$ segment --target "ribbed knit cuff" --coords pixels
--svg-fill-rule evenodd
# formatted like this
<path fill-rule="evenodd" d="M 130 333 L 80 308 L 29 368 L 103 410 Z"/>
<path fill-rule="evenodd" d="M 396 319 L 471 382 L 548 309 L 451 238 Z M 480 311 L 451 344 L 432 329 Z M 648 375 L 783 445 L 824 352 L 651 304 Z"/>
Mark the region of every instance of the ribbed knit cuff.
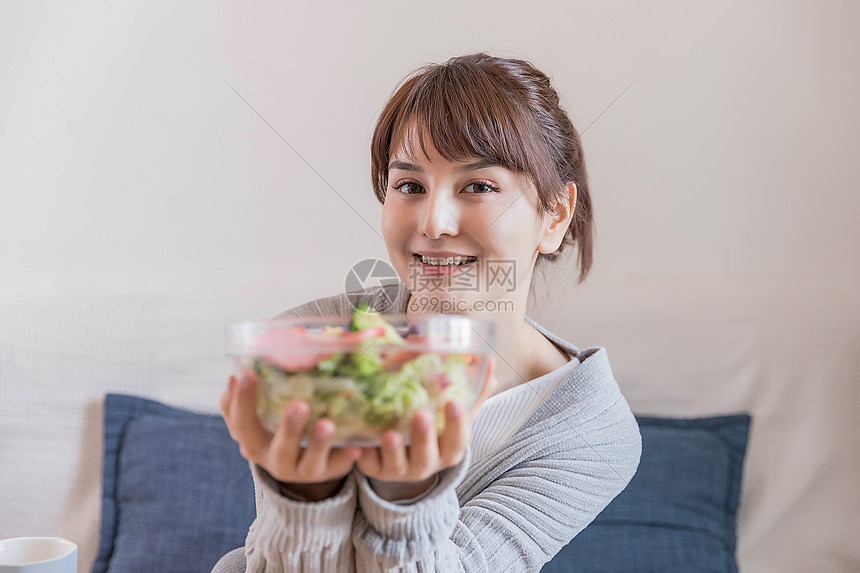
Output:
<path fill-rule="evenodd" d="M 356 506 L 356 486 L 354 477 L 349 475 L 340 491 L 333 497 L 317 502 L 307 502 L 290 499 L 280 494 L 277 481 L 267 472 L 255 464 L 251 464 L 255 485 L 262 490 L 262 498 L 257 517 L 250 529 L 246 541 L 246 558 L 249 571 L 268 570 L 272 566 L 275 570 L 304 571 L 309 562 L 320 571 L 343 571 L 339 567 L 352 560 L 352 548 L 350 538 Z"/>
<path fill-rule="evenodd" d="M 437 484 L 413 503 L 407 504 L 389 501 L 382 498 L 374 491 L 367 477 L 356 470 L 354 472 L 358 493 L 358 500 L 364 520 L 381 542 L 386 539 L 393 540 L 412 540 L 420 538 L 435 543 L 439 538 L 449 538 L 459 517 L 459 502 L 455 488 L 464 478 L 468 469 L 471 456 L 471 447 L 460 463 L 439 473 Z"/>

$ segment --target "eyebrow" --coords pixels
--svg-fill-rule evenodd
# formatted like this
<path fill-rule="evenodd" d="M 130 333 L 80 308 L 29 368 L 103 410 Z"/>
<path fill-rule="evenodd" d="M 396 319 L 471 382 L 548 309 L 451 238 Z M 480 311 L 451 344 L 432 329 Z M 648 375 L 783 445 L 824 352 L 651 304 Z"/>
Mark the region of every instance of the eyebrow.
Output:
<path fill-rule="evenodd" d="M 458 172 L 464 172 L 477 170 L 492 167 L 499 166 L 499 162 L 486 159 L 478 161 L 461 166 L 455 169 Z M 388 167 L 389 171 L 395 169 L 423 173 L 424 169 L 417 165 L 402 161 L 392 161 Z"/>

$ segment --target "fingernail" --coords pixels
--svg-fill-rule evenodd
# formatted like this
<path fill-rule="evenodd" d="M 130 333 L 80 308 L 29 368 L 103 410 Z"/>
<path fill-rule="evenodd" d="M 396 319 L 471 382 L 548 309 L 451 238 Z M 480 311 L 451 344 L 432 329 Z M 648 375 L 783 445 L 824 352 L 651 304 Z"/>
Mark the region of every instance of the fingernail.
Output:
<path fill-rule="evenodd" d="M 422 431 L 426 431 L 429 429 L 430 423 L 429 419 L 427 415 L 423 413 L 419 413 L 416 417 L 417 428 Z"/>
<path fill-rule="evenodd" d="M 453 401 L 448 403 L 448 414 L 452 417 L 456 417 L 460 416 L 463 412 L 463 406 L 457 401 Z"/>
<path fill-rule="evenodd" d="M 291 424 L 297 420 L 300 416 L 302 412 L 302 408 L 298 405 L 293 404 L 288 407 L 285 414 L 286 418 L 288 424 Z"/>
<path fill-rule="evenodd" d="M 240 388 L 244 390 L 245 390 L 249 389 L 251 385 L 251 381 L 249 377 L 247 376 L 243 376 L 240 380 Z"/>
<path fill-rule="evenodd" d="M 314 429 L 314 437 L 318 440 L 325 440 L 331 435 L 330 429 L 328 425 L 322 424 L 317 424 Z"/>

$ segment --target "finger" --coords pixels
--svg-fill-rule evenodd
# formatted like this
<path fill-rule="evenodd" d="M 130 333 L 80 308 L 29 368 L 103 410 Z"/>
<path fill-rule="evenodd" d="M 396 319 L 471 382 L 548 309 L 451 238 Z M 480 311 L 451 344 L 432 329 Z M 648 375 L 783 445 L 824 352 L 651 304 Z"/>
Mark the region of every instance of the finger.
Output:
<path fill-rule="evenodd" d="M 382 473 L 386 475 L 388 480 L 395 480 L 406 475 L 408 464 L 402 436 L 399 432 L 391 430 L 385 433 L 382 438 L 381 458 L 382 460 Z"/>
<path fill-rule="evenodd" d="M 236 381 L 235 376 L 231 375 L 229 379 L 227 388 L 221 395 L 219 402 L 220 408 L 222 415 L 226 420 L 229 410 L 229 406 L 230 400 Z"/>
<path fill-rule="evenodd" d="M 334 477 L 346 475 L 352 468 L 361 455 L 361 448 L 354 446 L 350 446 L 345 448 L 334 448 L 329 456 L 327 477 Z"/>
<path fill-rule="evenodd" d="M 458 464 L 468 444 L 470 427 L 467 421 L 463 406 L 458 400 L 451 400 L 446 404 L 445 411 L 446 420 L 444 433 L 440 439 L 439 453 L 441 466 L 446 468 Z"/>
<path fill-rule="evenodd" d="M 496 355 L 490 355 L 488 361 L 487 370 L 484 385 L 478 399 L 478 402 L 482 402 L 493 395 L 497 387 L 498 382 L 496 376 L 497 359 Z"/>
<path fill-rule="evenodd" d="M 356 461 L 356 465 L 361 472 L 366 475 L 372 477 L 377 477 L 381 475 L 382 467 L 380 448 L 370 447 L 366 448 L 361 448 L 360 455 Z"/>
<path fill-rule="evenodd" d="M 269 446 L 269 456 L 273 461 L 271 470 L 279 471 L 283 470 L 293 475 L 300 452 L 300 442 L 308 419 L 307 406 L 302 400 L 293 400 L 287 404 L 278 426 Z"/>
<path fill-rule="evenodd" d="M 411 432 L 411 441 L 408 451 L 409 467 L 413 475 L 422 479 L 427 477 L 428 470 L 437 467 L 439 459 L 438 441 L 433 417 L 429 412 L 421 411 L 416 413 L 413 418 Z"/>
<path fill-rule="evenodd" d="M 491 354 L 488 358 L 487 373 L 479 396 L 469 410 L 469 419 L 475 419 L 481 406 L 487 399 L 494 395 L 498 382 L 495 374 L 496 370 L 496 356 Z"/>
<path fill-rule="evenodd" d="M 255 377 L 243 375 L 234 389 L 230 402 L 229 416 L 231 433 L 239 444 L 243 457 L 253 460 L 261 453 L 273 437 L 260 423 L 256 413 L 257 382 Z"/>
<path fill-rule="evenodd" d="M 326 471 L 331 450 L 331 443 L 335 428 L 334 422 L 327 419 L 320 419 L 313 425 L 307 447 L 303 449 L 297 467 L 299 475 L 309 479 L 318 480 L 324 477 Z"/>

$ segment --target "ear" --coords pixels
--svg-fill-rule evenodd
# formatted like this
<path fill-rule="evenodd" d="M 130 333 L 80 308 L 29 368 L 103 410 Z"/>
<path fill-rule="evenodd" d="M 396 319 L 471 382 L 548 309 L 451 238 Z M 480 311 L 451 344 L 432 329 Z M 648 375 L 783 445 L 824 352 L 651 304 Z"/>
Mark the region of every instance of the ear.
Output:
<path fill-rule="evenodd" d="M 553 212 L 549 213 L 545 221 L 545 227 L 541 239 L 538 244 L 538 250 L 540 253 L 547 254 L 555 252 L 560 246 L 568 229 L 575 210 L 577 195 L 577 189 L 575 182 L 571 182 L 566 185 L 567 195 L 567 200 L 558 201 Z"/>

